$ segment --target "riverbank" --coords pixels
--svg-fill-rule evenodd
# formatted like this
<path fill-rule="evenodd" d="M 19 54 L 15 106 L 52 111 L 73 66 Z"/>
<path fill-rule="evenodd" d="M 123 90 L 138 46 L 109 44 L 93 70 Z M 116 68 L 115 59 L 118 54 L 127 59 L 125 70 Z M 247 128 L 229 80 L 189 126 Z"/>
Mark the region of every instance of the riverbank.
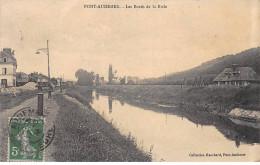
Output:
<path fill-rule="evenodd" d="M 55 138 L 58 139 L 54 144 L 56 147 L 56 151 L 54 157 L 56 161 L 89 161 L 93 162 L 100 161 L 139 161 L 137 162 L 151 161 L 151 155 L 145 153 L 139 149 L 137 147 L 134 140 L 131 136 L 127 137 L 121 135 L 119 131 L 113 127 L 113 125 L 104 119 L 94 110 L 88 104 L 92 97 L 92 92 L 87 92 L 92 89 L 86 88 L 81 88 L 87 94 L 84 96 L 72 88 L 66 90 L 66 95 L 55 95 L 54 98 L 57 102 L 60 107 L 60 112 L 57 118 L 55 123 L 57 132 L 56 133 Z"/>
<path fill-rule="evenodd" d="M 106 86 L 98 86 L 96 89 L 97 92 L 102 94 L 125 99 L 154 104 L 173 105 L 181 106 L 189 110 L 194 110 L 208 113 L 222 115 L 227 115 L 232 109 L 236 108 L 240 108 L 250 110 L 259 111 L 260 109 L 259 95 L 260 91 L 260 85 L 254 85 L 246 87 L 224 86 L 216 86 L 192 87 L 188 86 L 168 85 L 108 85 Z"/>
<path fill-rule="evenodd" d="M 92 100 L 90 104 L 98 113 L 105 117 L 106 121 L 113 121 L 125 136 L 129 131 L 137 140 L 138 145 L 146 150 L 152 147 L 153 159 L 155 161 L 192 161 L 192 158 L 188 156 L 189 153 L 198 152 L 203 152 L 206 150 L 209 152 L 217 152 L 222 153 L 223 151 L 232 153 L 233 152 L 241 152 L 241 148 L 255 151 L 256 146 L 252 144 L 259 143 L 258 129 L 236 124 L 232 122 L 229 118 L 217 115 L 205 113 L 201 113 L 197 111 L 189 111 L 182 108 L 171 106 L 166 106 L 155 104 L 148 104 L 143 102 L 133 101 L 128 99 L 118 98 L 111 96 L 105 96 L 96 92 L 93 92 Z M 80 93 L 85 93 L 84 87 L 76 87 L 75 90 Z M 212 161 L 212 158 L 206 159 L 203 161 Z M 235 158 L 228 161 L 239 161 Z M 226 144 L 223 146 L 219 145 L 221 144 Z M 215 146 L 221 146 L 217 148 L 217 150 Z M 193 146 L 193 151 L 190 146 Z"/>

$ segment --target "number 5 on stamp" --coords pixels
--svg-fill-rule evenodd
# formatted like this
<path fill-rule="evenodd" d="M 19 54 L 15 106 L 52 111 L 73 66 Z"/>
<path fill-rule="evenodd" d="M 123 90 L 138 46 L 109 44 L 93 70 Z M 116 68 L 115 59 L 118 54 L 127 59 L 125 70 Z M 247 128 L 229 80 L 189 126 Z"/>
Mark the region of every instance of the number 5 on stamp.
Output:
<path fill-rule="evenodd" d="M 44 120 L 40 118 L 11 118 L 9 121 L 9 139 L 8 143 L 9 147 L 9 160 L 12 161 L 43 161 L 43 153 L 42 146 L 44 139 Z"/>

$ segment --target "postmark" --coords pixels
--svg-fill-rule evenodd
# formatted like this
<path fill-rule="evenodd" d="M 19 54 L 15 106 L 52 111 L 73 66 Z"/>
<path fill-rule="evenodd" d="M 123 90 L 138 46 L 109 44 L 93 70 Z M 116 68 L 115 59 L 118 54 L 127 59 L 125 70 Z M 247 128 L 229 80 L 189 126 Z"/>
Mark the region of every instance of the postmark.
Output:
<path fill-rule="evenodd" d="M 46 121 L 44 117 L 40 117 L 36 115 L 36 111 L 30 107 L 26 107 L 21 109 L 14 114 L 13 117 L 9 118 L 9 129 L 8 152 L 8 157 L 9 161 L 44 161 L 44 149 L 48 147 L 54 139 L 55 133 L 55 125 L 50 125 L 46 129 Z"/>

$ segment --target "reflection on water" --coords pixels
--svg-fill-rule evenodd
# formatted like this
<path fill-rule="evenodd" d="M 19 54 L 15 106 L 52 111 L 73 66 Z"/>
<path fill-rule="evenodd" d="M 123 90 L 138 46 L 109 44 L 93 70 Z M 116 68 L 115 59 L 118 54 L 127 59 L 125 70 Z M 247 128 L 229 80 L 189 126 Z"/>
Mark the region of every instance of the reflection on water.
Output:
<path fill-rule="evenodd" d="M 252 161 L 257 159 L 256 154 L 254 157 L 250 157 L 250 153 L 260 153 L 260 130 L 257 124 L 246 123 L 218 116 L 209 115 L 194 111 L 195 112 L 190 112 L 183 109 L 179 109 L 175 107 L 171 107 L 154 105 L 149 105 L 138 102 L 134 102 L 122 100 L 117 100 L 110 97 L 96 94 L 91 105 L 95 110 L 101 114 L 105 114 L 105 118 L 113 121 L 122 133 L 126 135 L 130 132 L 137 140 L 138 146 L 148 151 L 152 145 L 153 147 L 153 157 L 156 161 L 163 159 L 167 161 L 212 161 L 216 160 L 227 161 Z M 209 153 L 244 153 L 248 155 L 244 157 L 209 157 L 190 157 L 189 153 L 200 153 L 204 154 Z"/>
<path fill-rule="evenodd" d="M 109 96 L 108 99 L 109 109 L 109 113 L 112 113 L 112 97 Z"/>
<path fill-rule="evenodd" d="M 124 106 L 124 100 L 119 100 L 121 105 Z"/>
<path fill-rule="evenodd" d="M 97 92 L 96 95 L 95 99 L 98 100 L 99 100 L 99 94 Z"/>

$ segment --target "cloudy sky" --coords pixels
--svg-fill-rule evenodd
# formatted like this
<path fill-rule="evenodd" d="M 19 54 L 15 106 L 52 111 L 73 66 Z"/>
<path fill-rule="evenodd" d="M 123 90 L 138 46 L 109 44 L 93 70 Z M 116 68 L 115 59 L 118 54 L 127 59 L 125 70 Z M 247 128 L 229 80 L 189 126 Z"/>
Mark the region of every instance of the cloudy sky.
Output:
<path fill-rule="evenodd" d="M 224 55 L 237 53 L 243 50 L 260 46 L 260 0 L 157 0 L 87 0 L 83 1 L 67 0 L 46 0 L 42 1 L 28 0 L 0 0 L 0 48 L 9 47 L 15 50 L 18 66 L 18 71 L 29 73 L 35 71 L 47 74 L 47 56 L 43 53 L 39 55 L 35 55 L 36 49 L 46 47 L 46 40 L 49 39 L 51 76 L 57 77 L 64 74 L 66 79 L 75 79 L 74 75 L 77 69 L 81 68 L 103 75 L 107 79 L 109 64 L 113 64 L 113 69 L 117 69 L 119 76 L 131 75 L 143 78 L 156 77 L 169 73 L 181 71 L 197 66 L 204 62 Z M 117 4 L 121 6 L 128 5 L 154 5 L 163 4 L 167 5 L 168 9 L 91 9 L 83 8 L 84 4 Z"/>

